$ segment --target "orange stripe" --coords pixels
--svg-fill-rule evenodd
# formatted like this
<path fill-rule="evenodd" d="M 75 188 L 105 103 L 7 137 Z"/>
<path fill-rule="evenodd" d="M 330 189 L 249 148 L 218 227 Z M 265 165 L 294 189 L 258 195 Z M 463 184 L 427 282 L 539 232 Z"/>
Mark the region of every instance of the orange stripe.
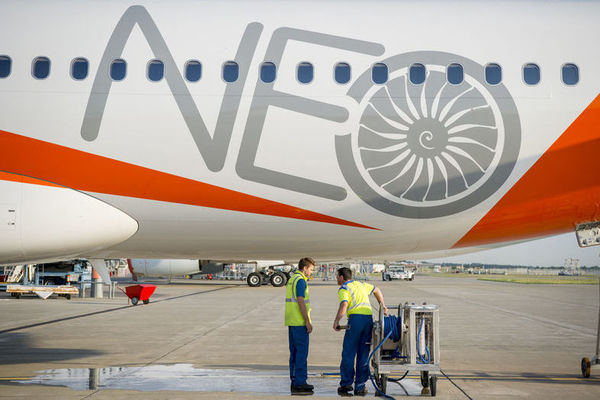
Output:
<path fill-rule="evenodd" d="M 48 181 L 43 183 L 37 179 L 29 183 L 44 184 L 50 182 L 78 190 L 214 208 L 319 222 L 371 229 L 375 228 L 246 194 L 112 159 L 0 130 L 0 170 Z"/>
<path fill-rule="evenodd" d="M 44 181 L 37 179 L 11 173 L 0 171 L 0 180 L 19 182 L 24 183 L 42 185 L 56 187 L 63 187 L 53 183 Z"/>
<path fill-rule="evenodd" d="M 600 96 L 598 96 L 549 149 L 504 196 L 454 247 L 463 247 L 496 242 L 517 240 L 572 231 L 578 223 L 600 220 Z"/>

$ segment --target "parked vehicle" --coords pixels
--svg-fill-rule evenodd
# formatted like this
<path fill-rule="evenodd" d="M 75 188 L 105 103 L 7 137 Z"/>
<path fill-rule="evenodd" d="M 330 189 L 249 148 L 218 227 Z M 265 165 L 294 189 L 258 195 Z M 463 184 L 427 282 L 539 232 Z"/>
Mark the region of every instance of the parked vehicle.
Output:
<path fill-rule="evenodd" d="M 412 281 L 414 278 L 414 271 L 401 265 L 390 265 L 387 269 L 382 272 L 382 277 L 383 281 L 400 280 L 405 280 Z"/>

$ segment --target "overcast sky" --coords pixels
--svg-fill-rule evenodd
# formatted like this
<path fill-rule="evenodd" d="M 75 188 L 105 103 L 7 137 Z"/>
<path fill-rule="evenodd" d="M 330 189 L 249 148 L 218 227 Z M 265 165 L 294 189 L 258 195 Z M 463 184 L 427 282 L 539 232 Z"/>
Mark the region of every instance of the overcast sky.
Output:
<path fill-rule="evenodd" d="M 580 266 L 591 266 L 600 265 L 600 246 L 585 248 L 579 247 L 574 233 L 570 233 L 510 246 L 463 255 L 429 260 L 433 262 L 474 263 L 481 263 L 515 265 L 540 266 L 563 266 L 565 258 L 576 258 L 580 260 Z"/>

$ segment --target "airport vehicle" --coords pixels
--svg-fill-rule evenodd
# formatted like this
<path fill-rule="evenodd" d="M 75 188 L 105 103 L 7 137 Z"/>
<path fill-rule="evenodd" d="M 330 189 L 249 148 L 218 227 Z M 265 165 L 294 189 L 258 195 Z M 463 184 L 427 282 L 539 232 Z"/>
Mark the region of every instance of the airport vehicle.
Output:
<path fill-rule="evenodd" d="M 86 260 L 76 259 L 75 260 L 63 261 L 52 263 L 38 264 L 36 267 L 34 282 L 41 285 L 63 285 L 74 284 L 87 281 L 88 285 L 91 281 L 91 266 L 89 266 Z"/>
<path fill-rule="evenodd" d="M 412 281 L 414 278 L 414 271 L 401 265 L 394 265 L 392 264 L 382 272 L 382 277 L 383 281 L 400 280 L 407 280 Z"/>
<path fill-rule="evenodd" d="M 0 201 L 0 264 L 25 264 L 85 257 L 102 273 L 104 258 L 169 258 L 213 260 L 296 259 L 308 255 L 320 260 L 417 258 L 455 254 L 575 230 L 583 226 L 598 231 L 600 123 L 600 56 L 593 51 L 599 31 L 600 1 L 518 1 L 483 0 L 476 2 L 400 1 L 319 1 L 317 12 L 303 1 L 141 1 L 135 3 L 62 0 L 53 2 L 3 1 L 0 16 Z M 600 243 L 599 235 L 579 242 L 588 245 Z M 573 27 L 577 35 L 565 35 Z"/>

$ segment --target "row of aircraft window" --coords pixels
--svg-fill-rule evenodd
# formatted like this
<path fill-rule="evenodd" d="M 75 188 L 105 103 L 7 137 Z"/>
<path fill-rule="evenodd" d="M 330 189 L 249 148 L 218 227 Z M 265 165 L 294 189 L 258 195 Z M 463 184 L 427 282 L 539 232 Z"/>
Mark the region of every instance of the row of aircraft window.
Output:
<path fill-rule="evenodd" d="M 83 80 L 87 78 L 89 69 L 89 62 L 84 58 L 75 58 L 71 63 L 71 77 L 76 80 Z M 38 79 L 46 79 L 50 73 L 50 60 L 46 57 L 37 57 L 32 64 L 32 75 Z M 522 70 L 524 82 L 529 85 L 539 84 L 541 77 L 540 67 L 532 62 L 524 65 Z M 189 60 L 184 67 L 185 79 L 190 82 L 196 82 L 200 80 L 202 75 L 202 64 L 196 60 Z M 296 78 L 300 83 L 307 84 L 314 80 L 314 66 L 308 62 L 300 62 L 296 70 Z M 567 85 L 576 85 L 579 80 L 579 70 L 576 64 L 568 63 L 562 66 L 562 81 Z M 125 78 L 128 64 L 122 58 L 111 61 L 109 74 L 112 80 L 119 81 Z M 159 81 L 163 79 L 165 71 L 164 63 L 159 60 L 151 60 L 147 67 L 147 76 L 150 81 Z M 502 80 L 502 69 L 499 64 L 491 63 L 485 66 L 485 81 L 491 85 L 499 84 Z M 341 62 L 334 66 L 334 79 L 338 84 L 347 84 L 351 78 L 351 68 L 349 64 Z M 233 61 L 229 61 L 223 64 L 222 77 L 225 82 L 236 82 L 239 77 L 239 65 Z M 449 83 L 457 85 L 462 83 L 464 79 L 464 73 L 462 65 L 454 63 L 447 67 L 447 79 Z M 372 81 L 377 84 L 385 84 L 388 80 L 388 68 L 386 64 L 376 63 L 371 68 Z M 426 67 L 422 64 L 417 63 L 409 66 L 409 79 L 414 84 L 422 84 L 426 78 Z M 267 84 L 275 81 L 277 73 L 277 68 L 275 64 L 270 62 L 265 62 L 260 67 L 260 79 Z M 12 62 L 9 56 L 0 56 L 0 78 L 5 78 L 10 75 Z"/>

